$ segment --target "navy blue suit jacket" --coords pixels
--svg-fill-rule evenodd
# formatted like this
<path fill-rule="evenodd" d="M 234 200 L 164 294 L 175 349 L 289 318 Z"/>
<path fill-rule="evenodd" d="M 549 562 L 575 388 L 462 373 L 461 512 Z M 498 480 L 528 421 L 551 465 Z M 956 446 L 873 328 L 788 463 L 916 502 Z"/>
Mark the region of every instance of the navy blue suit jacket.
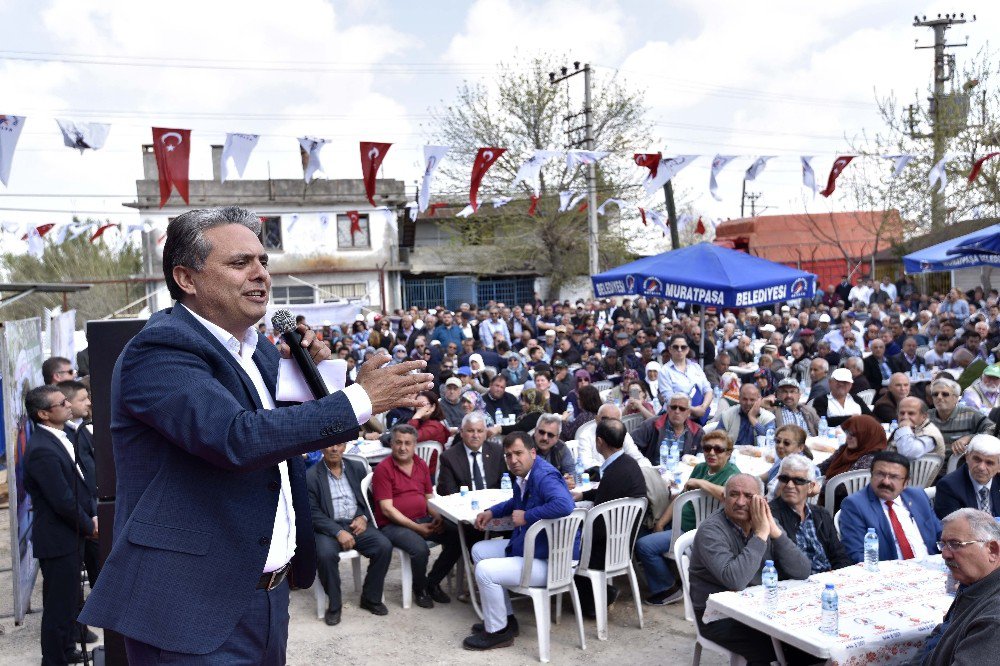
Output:
<path fill-rule="evenodd" d="M 880 500 L 869 485 L 863 490 L 848 496 L 841 505 L 839 522 L 842 542 L 851 560 L 856 563 L 863 561 L 864 537 L 869 527 L 875 527 L 879 540 L 879 561 L 897 559 L 894 535 L 889 521 L 886 517 Z M 918 528 L 929 554 L 937 553 L 936 542 L 940 537 L 942 526 L 932 509 L 928 498 L 924 490 L 906 487 L 900 494 Z"/>
<path fill-rule="evenodd" d="M 934 504 L 934 510 L 938 517 L 942 519 L 954 511 L 961 508 L 978 508 L 978 499 L 967 467 L 963 465 L 952 472 L 943 477 L 938 481 Z M 1000 483 L 995 477 L 990 489 L 991 510 L 994 516 L 1000 516 Z"/>
<path fill-rule="evenodd" d="M 226 640 L 249 604 L 266 561 L 280 493 L 279 462 L 287 461 L 295 517 L 296 547 L 289 576 L 298 587 L 308 587 L 315 576 L 315 548 L 302 454 L 357 436 L 359 428 L 349 399 L 340 392 L 322 399 L 272 410 L 264 409 L 253 383 L 230 352 L 182 306 L 156 313 L 124 349 L 115 366 L 112 382 L 111 429 L 117 476 L 116 509 L 113 548 L 80 617 L 86 624 L 104 627 L 165 650 L 198 654 L 210 653 Z M 280 355 L 262 335 L 252 357 L 273 397 Z"/>

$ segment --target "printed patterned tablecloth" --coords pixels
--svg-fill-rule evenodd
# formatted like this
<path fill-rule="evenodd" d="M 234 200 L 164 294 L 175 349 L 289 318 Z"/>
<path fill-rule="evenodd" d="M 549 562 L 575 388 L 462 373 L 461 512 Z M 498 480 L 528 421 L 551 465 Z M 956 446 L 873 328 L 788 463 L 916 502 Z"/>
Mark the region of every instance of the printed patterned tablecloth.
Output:
<path fill-rule="evenodd" d="M 879 573 L 867 572 L 861 564 L 812 576 L 806 581 L 780 581 L 779 600 L 775 610 L 766 610 L 763 587 L 757 586 L 738 592 L 726 592 L 710 595 L 704 618 L 705 622 L 731 617 L 810 653 L 842 666 L 905 663 L 918 655 L 931 631 L 940 623 L 953 600 L 945 591 L 946 574 L 939 555 L 920 561 L 881 561 Z M 821 594 L 826 583 L 836 584 L 839 601 L 839 635 L 831 636 L 820 632 Z"/>

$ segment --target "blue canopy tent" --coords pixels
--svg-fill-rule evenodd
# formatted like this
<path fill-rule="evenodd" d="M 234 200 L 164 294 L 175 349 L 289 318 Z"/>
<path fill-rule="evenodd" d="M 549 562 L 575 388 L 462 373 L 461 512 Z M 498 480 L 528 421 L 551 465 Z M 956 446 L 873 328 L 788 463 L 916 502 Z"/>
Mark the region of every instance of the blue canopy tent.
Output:
<path fill-rule="evenodd" d="M 985 266 L 1000 266 L 1000 257 L 997 253 L 997 237 L 1000 233 L 1000 223 L 963 236 L 949 240 L 903 256 L 904 272 L 911 274 L 944 271 Z"/>
<path fill-rule="evenodd" d="M 622 296 L 648 296 L 723 308 L 746 307 L 802 298 L 812 298 L 815 289 L 816 275 L 741 252 L 704 242 L 695 245 L 644 258 L 591 277 L 597 297 Z"/>

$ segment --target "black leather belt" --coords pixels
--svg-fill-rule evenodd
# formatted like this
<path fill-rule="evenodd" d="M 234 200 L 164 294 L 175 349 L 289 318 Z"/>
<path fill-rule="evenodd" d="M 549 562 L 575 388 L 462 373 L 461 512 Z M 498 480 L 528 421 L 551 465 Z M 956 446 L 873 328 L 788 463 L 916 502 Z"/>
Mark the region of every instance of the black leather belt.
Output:
<path fill-rule="evenodd" d="M 265 589 L 269 591 L 279 586 L 285 579 L 288 573 L 289 565 L 287 564 L 282 567 L 272 572 L 263 573 L 260 577 L 256 589 Z"/>

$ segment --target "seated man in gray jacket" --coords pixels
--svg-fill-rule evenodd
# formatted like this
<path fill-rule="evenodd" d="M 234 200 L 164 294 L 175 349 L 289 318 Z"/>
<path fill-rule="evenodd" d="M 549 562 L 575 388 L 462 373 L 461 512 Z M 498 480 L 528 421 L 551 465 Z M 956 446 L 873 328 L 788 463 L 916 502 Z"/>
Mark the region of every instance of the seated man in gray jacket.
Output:
<path fill-rule="evenodd" d="M 740 591 L 750 586 L 761 584 L 761 573 L 765 560 L 773 560 L 780 579 L 806 579 L 811 573 L 811 561 L 782 530 L 772 515 L 764 495 L 763 483 L 755 476 L 737 473 L 726 482 L 723 509 L 714 513 L 699 525 L 694 539 L 689 568 L 690 596 L 701 635 L 745 658 L 749 665 L 768 664 L 776 659 L 771 637 L 729 618 L 704 623 L 703 618 L 709 594 L 722 591 Z M 787 664 L 813 663 L 816 659 L 785 644 L 784 649 Z"/>

